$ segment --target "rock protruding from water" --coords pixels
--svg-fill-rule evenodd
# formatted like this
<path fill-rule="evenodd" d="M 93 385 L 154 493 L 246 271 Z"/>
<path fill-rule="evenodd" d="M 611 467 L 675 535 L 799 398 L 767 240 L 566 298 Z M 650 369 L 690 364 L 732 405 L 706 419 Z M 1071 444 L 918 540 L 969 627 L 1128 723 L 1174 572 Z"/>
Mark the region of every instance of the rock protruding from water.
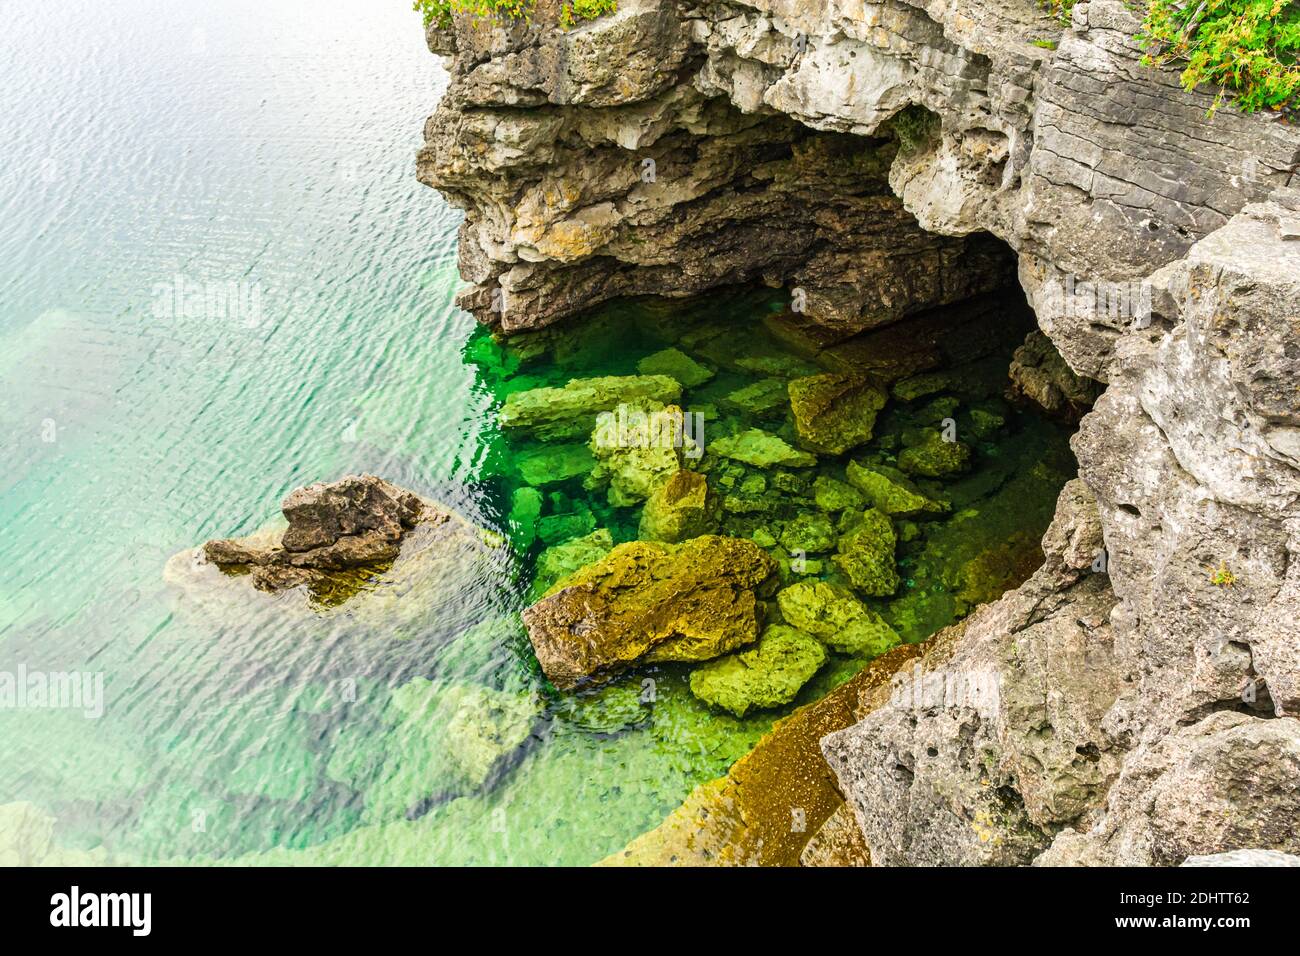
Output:
<path fill-rule="evenodd" d="M 425 516 L 425 505 L 419 496 L 372 475 L 348 476 L 331 483 L 319 482 L 293 491 L 283 500 L 282 511 L 289 525 L 279 537 L 259 535 L 246 538 L 210 540 L 202 547 L 206 558 L 224 570 L 249 570 L 255 588 L 273 592 L 302 584 L 319 585 L 329 572 L 343 572 L 363 568 L 377 568 L 396 559 L 403 536 Z"/>
<path fill-rule="evenodd" d="M 827 660 L 827 652 L 813 636 L 789 626 L 773 624 L 765 630 L 756 644 L 696 668 L 690 676 L 691 693 L 705 702 L 741 717 L 752 710 L 780 707 L 791 702 Z"/>
<path fill-rule="evenodd" d="M 560 690 L 569 690 L 584 682 L 605 680 L 634 663 L 708 660 L 757 640 L 763 619 L 759 597 L 774 578 L 777 564 L 760 547 L 744 539 L 707 535 L 677 545 L 636 541 L 616 546 L 609 554 L 558 583 L 549 595 L 523 612 L 529 637 L 546 676 Z"/>

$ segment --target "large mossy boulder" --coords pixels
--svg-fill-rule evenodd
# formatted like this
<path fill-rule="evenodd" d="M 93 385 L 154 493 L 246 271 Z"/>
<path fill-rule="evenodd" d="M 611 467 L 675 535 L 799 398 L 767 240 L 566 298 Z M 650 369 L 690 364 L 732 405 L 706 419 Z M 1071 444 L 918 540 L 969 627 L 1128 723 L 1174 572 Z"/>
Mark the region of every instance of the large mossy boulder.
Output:
<path fill-rule="evenodd" d="M 870 596 L 887 596 L 894 593 L 900 584 L 894 557 L 896 539 L 889 517 L 873 508 L 865 510 L 861 517 L 839 540 L 836 555 L 832 558 L 857 591 Z"/>
<path fill-rule="evenodd" d="M 950 510 L 949 504 L 928 498 L 902 473 L 886 466 L 849 462 L 846 471 L 849 482 L 863 493 L 874 508 L 894 517 L 914 517 L 926 514 L 943 514 Z"/>
<path fill-rule="evenodd" d="M 676 543 L 714 531 L 717 524 L 717 508 L 704 474 L 682 469 L 657 485 L 646 502 L 640 521 L 639 537 L 644 540 Z"/>
<path fill-rule="evenodd" d="M 816 637 L 832 649 L 849 655 L 875 657 L 900 643 L 900 637 L 884 620 L 846 589 L 829 582 L 798 582 L 783 589 L 777 595 L 778 606 L 787 623 Z"/>
<path fill-rule="evenodd" d="M 814 451 L 830 455 L 839 455 L 870 440 L 878 414 L 887 402 L 887 393 L 881 385 L 864 377 L 831 373 L 826 373 L 792 380 L 789 384 L 789 396 L 795 427 L 801 444 Z"/>
<path fill-rule="evenodd" d="M 760 429 L 751 428 L 731 436 L 715 439 L 707 444 L 707 450 L 720 456 L 759 468 L 788 467 L 802 468 L 815 466 L 817 460 L 815 455 L 796 449 L 778 436 Z"/>
<path fill-rule="evenodd" d="M 728 653 L 758 638 L 763 608 L 759 597 L 774 583 L 776 564 L 752 541 L 706 534 L 678 545 L 638 541 L 617 546 L 602 559 L 575 572 L 524 612 L 523 619 L 543 672 L 559 690 L 569 690 L 584 682 L 604 680 L 637 662 L 702 661 Z"/>
<path fill-rule="evenodd" d="M 508 431 L 526 431 L 536 438 L 545 441 L 558 440 L 569 441 L 590 435 L 596 424 L 596 415 L 615 409 L 620 404 L 642 405 L 648 403 L 661 406 L 678 401 L 683 387 L 673 378 L 663 375 L 639 375 L 635 376 L 612 376 L 572 380 L 561 388 L 540 388 L 515 393 L 508 396 L 498 415 L 499 426 Z"/>
<path fill-rule="evenodd" d="M 792 701 L 806 682 L 813 677 L 827 659 L 826 651 L 817 639 L 792 627 L 774 625 L 767 627 L 755 645 L 697 667 L 691 674 L 690 685 L 693 695 L 711 705 L 728 711 L 743 718 L 749 710 L 779 707 Z"/>
<path fill-rule="evenodd" d="M 946 441 L 938 432 L 931 432 L 925 441 L 906 448 L 898 455 L 898 467 L 910 475 L 929 478 L 941 478 L 965 472 L 970 468 L 972 452 L 969 446 L 959 441 Z"/>

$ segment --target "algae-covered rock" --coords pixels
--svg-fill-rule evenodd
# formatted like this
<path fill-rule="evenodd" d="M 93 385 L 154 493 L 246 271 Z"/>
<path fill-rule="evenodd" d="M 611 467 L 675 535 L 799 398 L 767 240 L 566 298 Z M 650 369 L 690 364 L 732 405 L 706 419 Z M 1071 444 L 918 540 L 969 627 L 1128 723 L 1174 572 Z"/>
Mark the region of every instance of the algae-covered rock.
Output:
<path fill-rule="evenodd" d="M 847 510 L 860 511 L 864 506 L 866 501 L 862 493 L 847 483 L 823 475 L 817 477 L 813 485 L 814 500 L 818 508 L 829 513 L 835 513 Z"/>
<path fill-rule="evenodd" d="M 591 433 L 599 413 L 612 410 L 620 404 L 639 405 L 648 402 L 662 406 L 680 399 L 682 387 L 676 380 L 664 375 L 641 375 L 637 376 L 612 376 L 572 380 L 561 388 L 538 388 L 509 395 L 498 415 L 499 426 L 507 430 L 526 430 L 539 440 L 571 440 Z"/>
<path fill-rule="evenodd" d="M 1003 410 L 989 405 L 983 405 L 971 408 L 969 414 L 971 421 L 973 433 L 977 439 L 985 439 L 990 437 L 1006 425 L 1006 416 Z"/>
<path fill-rule="evenodd" d="M 543 506 L 543 497 L 540 491 L 531 487 L 522 487 L 515 490 L 512 496 L 508 522 L 512 538 L 518 550 L 526 552 L 536 538 L 537 525 Z"/>
<path fill-rule="evenodd" d="M 542 487 L 587 475 L 594 467 L 594 459 L 588 446 L 579 442 L 554 446 L 547 446 L 519 455 L 518 468 L 523 481 L 530 486 Z"/>
<path fill-rule="evenodd" d="M 834 373 L 826 373 L 792 380 L 789 384 L 789 395 L 795 426 L 801 443 L 806 447 L 823 454 L 838 455 L 866 442 L 872 437 L 876 416 L 886 403 L 888 395 L 880 385 L 866 378 Z"/>
<path fill-rule="evenodd" d="M 639 682 L 631 681 L 603 687 L 564 698 L 556 710 L 556 716 L 572 727 L 591 733 L 613 734 L 645 723 L 652 716 L 651 695 L 643 690 Z"/>
<path fill-rule="evenodd" d="M 715 373 L 676 348 L 667 348 L 644 358 L 638 362 L 637 371 L 643 375 L 668 376 L 680 383 L 684 388 L 692 388 L 702 384 L 713 378 Z"/>
<path fill-rule="evenodd" d="M 813 512 L 801 514 L 786 524 L 781 534 L 780 543 L 788 552 L 821 553 L 831 551 L 836 545 L 837 539 L 833 523 L 827 515 Z"/>
<path fill-rule="evenodd" d="M 537 561 L 534 580 L 529 592 L 530 600 L 536 601 L 559 581 L 583 567 L 596 562 L 606 555 L 614 546 L 610 531 L 602 528 L 582 537 L 551 546 L 542 552 Z"/>
<path fill-rule="evenodd" d="M 705 660 L 731 651 L 758 638 L 762 611 L 756 590 L 764 588 L 775 572 L 774 561 L 749 540 L 707 535 L 677 545 L 637 541 L 619 545 L 601 560 L 576 572 L 523 614 L 536 655 L 550 681 L 564 691 L 587 679 L 602 680 L 636 662 Z"/>
<path fill-rule="evenodd" d="M 886 596 L 894 593 L 899 584 L 894 558 L 896 541 L 893 529 L 888 517 L 876 509 L 867 509 L 856 524 L 840 538 L 834 561 L 856 589 L 865 594 L 876 596 Z"/>
<path fill-rule="evenodd" d="M 764 378 L 747 385 L 728 394 L 720 402 L 724 408 L 755 417 L 762 417 L 770 415 L 784 408 L 790 402 L 786 381 L 778 378 Z"/>
<path fill-rule="evenodd" d="M 789 703 L 826 660 L 826 651 L 815 638 L 792 627 L 775 625 L 766 628 L 756 645 L 697 667 L 690 676 L 691 692 L 705 702 L 743 717 L 749 710 L 777 707 Z"/>
<path fill-rule="evenodd" d="M 682 469 L 657 485 L 647 501 L 640 520 L 639 537 L 644 540 L 675 543 L 710 532 L 716 528 L 716 511 L 705 475 Z"/>
<path fill-rule="evenodd" d="M 471 792 L 483 788 L 502 767 L 503 761 L 529 737 L 539 711 L 537 704 L 528 694 L 496 691 L 473 684 L 436 684 L 421 677 L 393 690 L 382 717 L 389 730 L 378 736 L 368 727 L 346 727 L 340 735 L 325 771 L 329 777 L 363 791 L 368 822 L 399 818 L 423 800 L 437 795 Z"/>
<path fill-rule="evenodd" d="M 873 507 L 891 516 L 912 517 L 923 514 L 942 514 L 951 509 L 946 502 L 935 501 L 927 497 L 901 473 L 885 466 L 860 464 L 856 462 L 849 462 L 846 471 L 848 480 L 865 494 Z"/>
<path fill-rule="evenodd" d="M 775 434 L 758 429 L 747 429 L 733 436 L 715 439 L 708 444 L 708 449 L 720 456 L 742 462 L 758 468 L 785 467 L 810 467 L 816 464 L 816 456 L 796 449 Z"/>
<path fill-rule="evenodd" d="M 576 510 L 568 513 L 548 515 L 540 519 L 537 524 L 537 535 L 545 544 L 550 545 L 589 534 L 595 530 L 597 522 L 593 513 L 583 505 Z"/>
<path fill-rule="evenodd" d="M 789 624 L 816 637 L 836 651 L 847 654 L 874 657 L 899 644 L 901 638 L 881 617 L 865 605 L 846 589 L 826 582 L 797 582 L 781 590 L 776 597 L 782 615 Z"/>
<path fill-rule="evenodd" d="M 656 487 L 678 471 L 687 452 L 695 448 L 693 441 L 684 431 L 684 417 L 680 408 L 673 406 L 646 411 L 629 405 L 619 405 L 610 416 L 602 416 L 591 437 L 590 446 L 596 465 L 584 485 L 590 489 L 599 489 L 608 486 L 608 500 L 612 506 L 625 507 L 647 499 Z"/>
<path fill-rule="evenodd" d="M 970 468 L 971 448 L 961 441 L 945 441 L 939 433 L 931 433 L 924 442 L 905 448 L 898 456 L 899 469 L 912 475 L 933 478 L 939 478 L 963 472 Z"/>

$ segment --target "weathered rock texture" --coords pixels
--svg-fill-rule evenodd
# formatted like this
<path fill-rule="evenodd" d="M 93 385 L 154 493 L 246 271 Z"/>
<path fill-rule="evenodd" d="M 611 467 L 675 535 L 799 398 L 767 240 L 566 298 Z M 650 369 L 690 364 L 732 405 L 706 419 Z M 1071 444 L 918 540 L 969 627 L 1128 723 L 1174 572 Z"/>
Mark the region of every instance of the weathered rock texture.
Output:
<path fill-rule="evenodd" d="M 467 209 L 460 250 L 467 308 L 506 331 L 546 324 L 610 296 L 644 292 L 675 296 L 754 276 L 783 285 L 830 342 L 993 286 L 1002 276 L 996 237 L 1011 249 L 1040 326 L 1074 372 L 1107 385 L 1074 441 L 1082 478 L 1064 491 L 1043 568 L 1023 586 L 944 635 L 926 655 L 924 684 L 941 692 L 903 695 L 825 745 L 877 863 L 1022 863 L 1044 861 L 1169 863 L 1239 848 L 1298 850 L 1295 770 L 1300 702 L 1300 328 L 1300 192 L 1286 183 L 1300 152 L 1300 129 L 1225 109 L 1207 117 L 1214 93 L 1181 91 L 1175 72 L 1141 66 L 1135 14 L 1118 0 L 1080 0 L 1064 29 L 1030 0 L 742 0 L 707 4 L 622 0 L 619 13 L 566 33 L 554 29 L 546 2 L 531 25 L 493 29 L 458 20 L 453 38 L 431 35 L 431 46 L 453 55 L 451 89 L 429 124 L 418 173 Z"/>

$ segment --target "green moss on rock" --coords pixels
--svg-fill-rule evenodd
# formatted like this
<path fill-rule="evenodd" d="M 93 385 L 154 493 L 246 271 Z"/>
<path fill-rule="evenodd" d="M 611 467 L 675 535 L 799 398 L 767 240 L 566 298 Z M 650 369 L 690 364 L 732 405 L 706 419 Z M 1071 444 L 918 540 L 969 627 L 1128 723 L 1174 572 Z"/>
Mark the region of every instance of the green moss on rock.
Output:
<path fill-rule="evenodd" d="M 901 473 L 885 466 L 870 465 L 849 462 L 846 471 L 849 482 L 864 494 L 873 507 L 891 516 L 912 517 L 924 514 L 944 514 L 951 508 L 947 503 L 935 501 L 927 497 Z"/>
<path fill-rule="evenodd" d="M 846 589 L 826 582 L 799 582 L 781 590 L 777 596 L 778 605 L 785 620 L 791 625 L 816 637 L 832 649 L 845 654 L 874 657 L 899 644 L 901 638 L 881 617 L 865 605 Z"/>
<path fill-rule="evenodd" d="M 933 478 L 939 478 L 961 473 L 969 469 L 972 455 L 970 447 L 961 441 L 945 441 L 938 433 L 931 433 L 927 440 L 906 448 L 899 454 L 898 463 L 900 469 L 912 475 Z"/>
<path fill-rule="evenodd" d="M 886 596 L 894 593 L 900 583 L 894 560 L 896 540 L 889 518 L 881 512 L 874 509 L 867 509 L 853 527 L 840 537 L 834 561 L 856 590 L 867 595 Z"/>
<path fill-rule="evenodd" d="M 795 427 L 801 443 L 806 447 L 823 454 L 839 455 L 870 440 L 877 415 L 887 402 L 887 394 L 879 384 L 861 377 L 832 373 L 825 373 L 796 379 L 789 383 L 789 395 Z"/>
<path fill-rule="evenodd" d="M 806 682 L 813 676 L 826 660 L 826 651 L 815 638 L 792 627 L 775 625 L 767 628 L 754 646 L 698 667 L 691 673 L 690 686 L 693 694 L 708 703 L 743 718 L 749 710 L 779 707 L 792 701 Z"/>
<path fill-rule="evenodd" d="M 713 371 L 676 348 L 667 348 L 646 357 L 638 362 L 636 370 L 643 375 L 658 375 L 671 377 L 685 388 L 693 388 L 711 380 L 716 375 Z"/>
<path fill-rule="evenodd" d="M 816 456 L 796 449 L 775 434 L 751 427 L 730 437 L 718 438 L 707 444 L 706 450 L 721 456 L 760 468 L 783 467 L 811 467 L 817 463 Z"/>

